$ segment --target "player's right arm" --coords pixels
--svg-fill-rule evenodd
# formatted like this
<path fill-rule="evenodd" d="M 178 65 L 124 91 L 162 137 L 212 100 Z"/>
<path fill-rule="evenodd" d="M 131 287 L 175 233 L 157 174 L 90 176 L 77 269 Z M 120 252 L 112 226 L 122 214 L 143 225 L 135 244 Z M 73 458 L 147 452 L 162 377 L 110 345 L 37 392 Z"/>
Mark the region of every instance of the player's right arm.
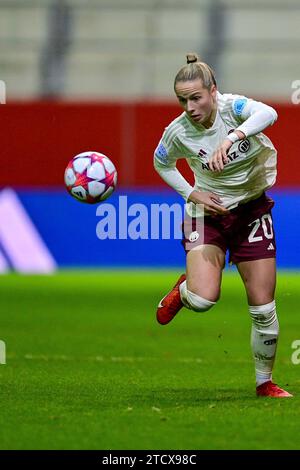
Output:
<path fill-rule="evenodd" d="M 176 167 L 176 162 L 178 158 L 184 158 L 180 154 L 180 149 L 177 149 L 175 145 L 171 146 L 166 143 L 163 136 L 154 154 L 154 167 L 164 181 L 176 191 L 188 202 L 192 202 L 195 204 L 202 204 L 206 212 L 210 214 L 227 214 L 229 211 L 222 206 L 220 198 L 215 194 L 208 192 L 195 190 L 186 180 L 178 170 Z"/>

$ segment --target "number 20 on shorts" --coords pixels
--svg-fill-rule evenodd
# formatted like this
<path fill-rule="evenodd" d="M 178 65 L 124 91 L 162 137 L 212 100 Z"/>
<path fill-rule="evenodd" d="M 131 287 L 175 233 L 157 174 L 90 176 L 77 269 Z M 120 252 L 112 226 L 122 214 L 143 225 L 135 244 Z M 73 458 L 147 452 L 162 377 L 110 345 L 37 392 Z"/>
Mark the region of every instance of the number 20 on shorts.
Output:
<path fill-rule="evenodd" d="M 254 221 L 249 224 L 249 226 L 250 226 L 254 225 L 250 233 L 248 239 L 250 244 L 251 243 L 261 241 L 264 239 L 261 235 L 256 235 L 256 234 L 261 225 L 262 227 L 265 238 L 270 239 L 272 239 L 274 234 L 273 233 L 273 225 L 271 216 L 268 212 L 267 214 L 265 214 L 260 218 L 255 219 Z"/>

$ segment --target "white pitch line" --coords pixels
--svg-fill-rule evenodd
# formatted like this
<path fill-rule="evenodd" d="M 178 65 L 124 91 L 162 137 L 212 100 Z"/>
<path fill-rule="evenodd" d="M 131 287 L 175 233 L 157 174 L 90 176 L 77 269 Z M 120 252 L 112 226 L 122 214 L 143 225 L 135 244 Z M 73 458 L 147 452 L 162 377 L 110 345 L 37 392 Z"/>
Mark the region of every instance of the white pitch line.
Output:
<path fill-rule="evenodd" d="M 148 357 L 146 356 L 142 357 L 120 356 L 112 356 L 108 357 L 100 356 L 82 356 L 60 355 L 45 355 L 43 354 L 39 355 L 28 353 L 23 356 L 19 356 L 12 353 L 6 356 L 8 360 L 20 360 L 24 359 L 32 361 L 42 360 L 43 361 L 78 361 L 107 362 L 134 363 L 140 362 L 159 361 L 163 360 L 164 358 L 159 357 Z M 194 363 L 192 362 L 200 363 L 204 360 L 200 358 L 184 357 L 182 358 L 166 358 L 164 359 L 167 361 L 187 363 Z"/>
<path fill-rule="evenodd" d="M 124 363 L 129 363 L 156 362 L 181 363 L 185 364 L 189 363 L 204 364 L 209 364 L 210 362 L 209 358 L 189 357 L 174 358 L 166 357 L 154 357 L 140 356 L 136 357 L 128 356 L 89 356 L 55 355 L 39 355 L 28 353 L 24 355 L 17 355 L 11 352 L 6 358 L 8 363 L 15 360 L 42 361 L 48 362 L 55 361 L 62 361 L 66 362 L 70 361 L 79 362 L 101 362 Z M 249 364 L 249 360 L 238 359 L 234 358 L 233 363 Z M 228 356 L 220 355 L 219 360 L 221 361 L 225 359 L 228 360 Z"/>

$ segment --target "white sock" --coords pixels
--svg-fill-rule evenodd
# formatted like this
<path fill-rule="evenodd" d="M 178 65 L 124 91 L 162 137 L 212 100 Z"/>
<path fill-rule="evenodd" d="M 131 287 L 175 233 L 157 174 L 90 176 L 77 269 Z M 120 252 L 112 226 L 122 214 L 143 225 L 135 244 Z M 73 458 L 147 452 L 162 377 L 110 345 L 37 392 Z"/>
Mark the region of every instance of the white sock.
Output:
<path fill-rule="evenodd" d="M 255 362 L 256 384 L 258 386 L 267 381 L 272 380 L 272 372 L 275 359 L 279 330 L 279 326 L 276 311 L 275 300 L 267 304 L 258 306 L 249 306 L 249 310 L 252 320 L 251 345 Z"/>

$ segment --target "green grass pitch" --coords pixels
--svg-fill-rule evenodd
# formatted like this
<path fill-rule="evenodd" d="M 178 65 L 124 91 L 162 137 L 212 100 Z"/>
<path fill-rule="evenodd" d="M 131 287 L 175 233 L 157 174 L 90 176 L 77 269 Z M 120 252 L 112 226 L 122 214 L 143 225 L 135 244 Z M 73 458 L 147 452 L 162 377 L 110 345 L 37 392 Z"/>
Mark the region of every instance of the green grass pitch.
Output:
<path fill-rule="evenodd" d="M 62 272 L 52 276 L 22 276 L 14 274 L 1 277 L 0 296 L 1 317 L 0 338 L 6 345 L 6 364 L 0 365 L 1 422 L 0 435 L 0 449 L 147 449 L 296 449 L 300 447 L 299 433 L 300 411 L 300 366 L 292 363 L 292 342 L 300 338 L 299 273 L 280 273 L 278 277 L 277 304 L 281 330 L 274 380 L 295 395 L 292 399 L 256 398 L 254 370 L 250 347 L 250 322 L 244 290 L 238 275 L 230 272 L 224 275 L 221 299 L 214 309 L 203 314 L 182 310 L 171 324 L 162 327 L 155 322 L 156 304 L 177 279 L 179 271 L 136 271 Z"/>

